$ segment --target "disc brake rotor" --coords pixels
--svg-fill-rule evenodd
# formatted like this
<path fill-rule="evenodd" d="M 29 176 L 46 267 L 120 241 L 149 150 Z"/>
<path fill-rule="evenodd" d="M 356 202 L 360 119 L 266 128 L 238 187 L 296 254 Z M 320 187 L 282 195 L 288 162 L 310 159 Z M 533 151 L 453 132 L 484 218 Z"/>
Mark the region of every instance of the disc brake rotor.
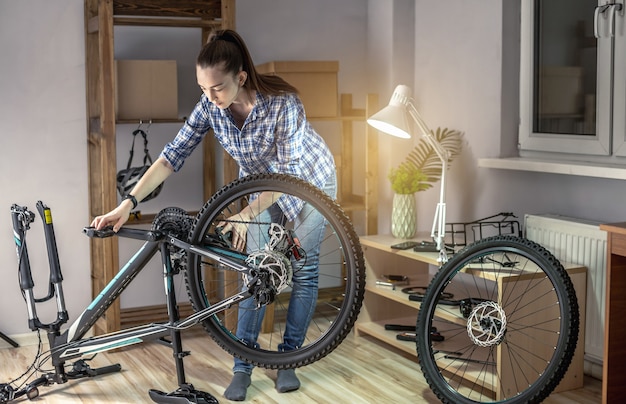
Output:
<path fill-rule="evenodd" d="M 492 346 L 500 343 L 504 336 L 506 329 L 506 316 L 504 311 L 497 302 L 489 301 L 485 301 L 475 306 L 470 315 L 467 322 L 467 331 L 470 339 L 477 345 L 483 347 Z"/>

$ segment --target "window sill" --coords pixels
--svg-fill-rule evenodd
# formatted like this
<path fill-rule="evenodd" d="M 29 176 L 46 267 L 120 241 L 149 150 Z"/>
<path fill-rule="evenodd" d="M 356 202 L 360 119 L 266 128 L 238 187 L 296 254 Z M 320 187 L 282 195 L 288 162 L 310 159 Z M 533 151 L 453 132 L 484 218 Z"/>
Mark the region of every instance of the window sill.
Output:
<path fill-rule="evenodd" d="M 622 166 L 607 164 L 591 163 L 551 160 L 545 160 L 530 158 L 513 157 L 509 158 L 484 158 L 478 159 L 478 167 L 512 170 L 537 172 L 601 178 L 622 180 L 626 180 L 626 167 Z"/>

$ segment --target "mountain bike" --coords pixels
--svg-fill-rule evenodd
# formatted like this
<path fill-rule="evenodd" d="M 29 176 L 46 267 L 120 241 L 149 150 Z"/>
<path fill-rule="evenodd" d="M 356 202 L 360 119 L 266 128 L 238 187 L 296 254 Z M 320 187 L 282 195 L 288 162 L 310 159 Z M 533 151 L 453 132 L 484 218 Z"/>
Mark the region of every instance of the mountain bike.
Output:
<path fill-rule="evenodd" d="M 36 298 L 26 242 L 26 233 L 37 216 L 26 207 L 13 204 L 11 211 L 19 271 L 19 283 L 26 302 L 29 327 L 32 331 L 46 330 L 50 350 L 36 359 L 35 372 L 43 359 L 49 359 L 55 369 L 32 380 L 33 372 L 24 372 L 25 379 L 0 384 L 0 404 L 22 396 L 32 399 L 39 395 L 39 387 L 83 377 L 91 377 L 121 370 L 119 364 L 92 370 L 85 358 L 101 352 L 153 340 L 168 344 L 174 351 L 179 387 L 169 394 L 153 388 L 147 393 L 155 403 L 214 403 L 218 401 L 210 394 L 197 389 L 185 379 L 183 359 L 188 353 L 182 350 L 181 331 L 200 323 L 218 345 L 229 353 L 257 366 L 274 369 L 283 369 L 304 366 L 323 358 L 335 349 L 352 329 L 363 300 L 365 276 L 364 260 L 358 237 L 339 205 L 323 192 L 306 182 L 290 176 L 277 174 L 262 174 L 239 179 L 221 189 L 206 203 L 195 217 L 176 207 L 165 208 L 157 214 L 149 230 L 124 226 L 116 234 L 110 229 L 84 228 L 84 234 L 95 239 L 111 237 L 129 238 L 143 241 L 142 246 L 69 327 L 61 329 L 68 319 L 57 247 L 50 208 L 39 200 L 36 207 L 43 221 L 50 268 L 49 292 L 45 297 Z M 147 324 L 103 335 L 87 337 L 89 330 L 156 254 L 161 256 L 165 296 L 169 318 L 167 322 Z M 303 343 L 292 349 L 281 349 L 289 310 L 302 302 L 294 291 L 306 265 L 317 267 L 317 271 L 306 275 L 308 282 L 315 282 L 317 302 L 312 311 Z M 304 226 L 297 220 L 286 220 L 279 207 L 288 200 L 308 204 L 307 215 L 320 215 L 325 225 L 315 229 Z M 237 336 L 238 317 L 250 314 L 264 319 L 256 345 Z M 174 276 L 182 273 L 186 291 L 195 313 L 180 319 L 174 287 Z M 37 304 L 55 298 L 58 317 L 50 323 L 42 323 L 37 315 Z M 247 228 L 245 250 L 235 249 L 232 244 L 232 232 L 225 231 L 229 222 Z M 319 255 L 304 249 L 308 237 L 321 238 Z M 236 215 L 245 207 L 252 207 L 256 216 L 245 222 Z M 269 209 L 261 209 L 260 194 L 272 197 Z"/>

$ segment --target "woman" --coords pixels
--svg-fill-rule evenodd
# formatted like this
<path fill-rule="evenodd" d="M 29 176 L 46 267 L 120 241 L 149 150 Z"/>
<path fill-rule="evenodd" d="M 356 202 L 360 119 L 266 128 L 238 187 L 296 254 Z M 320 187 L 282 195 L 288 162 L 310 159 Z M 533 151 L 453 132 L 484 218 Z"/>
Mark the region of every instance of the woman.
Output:
<path fill-rule="evenodd" d="M 185 160 L 198 145 L 209 130 L 213 130 L 218 141 L 239 165 L 239 177 L 260 173 L 284 173 L 299 177 L 318 187 L 334 198 L 336 194 L 336 174 L 333 158 L 326 144 L 306 120 L 305 111 L 295 88 L 276 76 L 261 75 L 257 72 L 243 39 L 231 29 L 213 32 L 197 59 L 196 67 L 197 81 L 203 93 L 200 100 L 174 140 L 165 146 L 159 157 L 131 191 L 113 211 L 95 218 L 91 225 L 99 229 L 111 225 L 116 232 L 127 220 L 132 209 L 170 175 L 181 168 Z M 267 195 L 260 194 L 259 202 L 272 222 L 278 222 L 282 219 L 293 220 L 318 232 L 319 237 L 310 244 L 301 246 L 307 253 L 306 265 L 293 276 L 293 283 L 283 343 L 279 347 L 280 351 L 294 349 L 302 345 L 316 303 L 319 245 L 323 236 L 323 218 L 319 215 L 311 215 L 306 212 L 312 208 L 297 199 L 290 199 L 271 206 Z M 250 299 L 240 305 L 237 335 L 251 345 L 256 343 L 264 310 L 246 310 L 246 305 L 255 303 Z M 224 394 L 228 400 L 243 401 L 251 381 L 252 365 L 235 358 L 233 379 Z M 300 383 L 293 369 L 278 370 L 276 384 L 279 393 L 299 389 Z M 233 247 L 242 250 L 246 247 L 247 227 L 239 219 L 237 224 L 227 224 L 224 232 L 231 230 Z M 238 214 L 240 218 L 255 218 L 259 213 L 249 211 L 250 205 Z"/>

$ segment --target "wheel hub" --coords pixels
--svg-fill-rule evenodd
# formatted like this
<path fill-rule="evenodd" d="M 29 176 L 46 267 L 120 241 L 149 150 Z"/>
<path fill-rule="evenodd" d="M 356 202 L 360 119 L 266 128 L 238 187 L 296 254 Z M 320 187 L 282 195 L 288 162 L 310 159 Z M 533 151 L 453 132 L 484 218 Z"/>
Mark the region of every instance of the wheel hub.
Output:
<path fill-rule="evenodd" d="M 285 256 L 280 253 L 269 251 L 259 251 L 249 255 L 245 262 L 253 269 L 251 272 L 251 277 L 245 276 L 243 278 L 245 286 L 250 289 L 256 302 L 258 307 L 272 303 L 276 295 L 290 285 L 292 272 L 290 262 Z"/>
<path fill-rule="evenodd" d="M 470 338 L 475 344 L 484 347 L 496 345 L 502 341 L 506 330 L 506 316 L 503 309 L 496 302 L 490 301 L 485 301 L 475 306 L 470 314 L 467 323 L 467 331 Z"/>

